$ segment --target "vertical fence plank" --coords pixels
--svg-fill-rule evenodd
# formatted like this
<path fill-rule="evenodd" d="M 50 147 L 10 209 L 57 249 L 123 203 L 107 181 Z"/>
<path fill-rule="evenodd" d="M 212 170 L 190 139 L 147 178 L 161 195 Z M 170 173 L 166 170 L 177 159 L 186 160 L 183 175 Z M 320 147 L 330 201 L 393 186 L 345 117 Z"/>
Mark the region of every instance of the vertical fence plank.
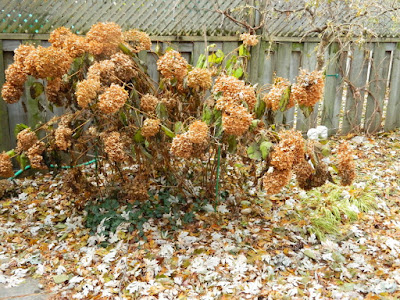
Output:
<path fill-rule="evenodd" d="M 292 51 L 292 43 L 282 43 L 278 45 L 277 51 L 276 74 L 278 77 L 289 78 L 290 72 L 291 55 Z M 278 110 L 276 113 L 275 119 L 275 123 L 280 125 L 286 123 L 286 118 L 283 112 L 282 112 Z"/>
<path fill-rule="evenodd" d="M 0 93 L 0 152 L 11 148 L 11 140 L 9 124 L 8 111 L 7 105 L 2 99 Z M 3 48 L 3 42 L 4 41 L 0 40 L 0 86 L 2 87 L 5 81 L 5 73 L 4 75 L 5 68 Z"/>
<path fill-rule="evenodd" d="M 358 90 L 365 86 L 367 78 L 368 64 L 369 57 L 367 55 L 368 53 L 364 47 L 362 48 L 354 45 L 353 52 L 351 58 L 348 89 L 347 92 L 344 116 L 343 117 L 343 121 L 342 134 L 346 134 L 350 132 L 355 132 L 360 130 L 361 122 L 361 117 L 363 108 L 364 96 L 364 91 Z"/>
<path fill-rule="evenodd" d="M 315 49 L 318 43 L 304 43 L 303 53 L 302 68 L 312 72 L 315 69 L 317 61 L 317 57 Z M 305 118 L 302 111 L 297 107 L 297 114 L 296 129 L 306 133 L 309 128 L 311 128 L 316 121 L 318 110 L 318 102 L 314 107 L 313 113 L 307 118 Z"/>
<path fill-rule="evenodd" d="M 390 82 L 390 91 L 388 103 L 386 116 L 384 130 L 389 131 L 395 129 L 396 127 L 400 127 L 400 67 L 400 43 L 397 43 L 396 48 L 394 52 Z"/>
<path fill-rule="evenodd" d="M 346 59 L 345 52 L 339 55 L 338 52 L 340 50 L 338 44 L 332 44 L 329 50 L 328 65 L 326 71 L 324 99 L 322 110 L 322 117 L 321 124 L 328 128 L 328 134 L 331 135 L 335 134 L 338 130 L 339 124 L 339 117 L 340 111 L 343 95 L 343 84 L 341 84 L 343 79 L 341 74 L 340 69 L 343 65 Z"/>
<path fill-rule="evenodd" d="M 388 77 L 388 72 L 390 61 L 390 52 L 388 56 L 386 49 L 386 45 L 382 43 L 380 44 L 376 43 L 374 46 L 374 51 L 371 71 L 369 91 L 365 115 L 365 121 L 364 130 L 368 133 L 374 133 L 380 129 L 381 125 L 383 109 L 383 102 L 385 95 Z"/>
<path fill-rule="evenodd" d="M 194 66 L 196 65 L 197 61 L 201 54 L 205 54 L 205 43 L 203 42 L 194 42 L 193 48 L 192 61 Z"/>
<path fill-rule="evenodd" d="M 273 78 L 275 67 L 277 45 L 276 44 L 272 44 L 268 42 L 263 41 L 261 44 L 260 55 L 260 66 L 258 70 L 258 81 L 260 85 L 271 84 L 273 83 Z"/>
<path fill-rule="evenodd" d="M 290 70 L 288 79 L 289 79 L 292 84 L 295 80 L 295 79 L 299 72 L 299 69 L 301 65 L 301 61 L 302 59 L 301 54 L 303 50 L 303 44 L 299 43 L 293 43 L 292 46 L 292 50 L 290 64 Z M 293 128 L 295 124 L 294 123 L 295 106 L 294 106 L 284 113 L 287 127 L 292 128 Z"/>
<path fill-rule="evenodd" d="M 230 59 L 231 58 L 233 54 L 232 52 L 236 49 L 238 48 L 239 44 L 238 42 L 224 42 L 222 46 L 222 51 L 224 52 L 225 56 L 224 62 L 224 66 L 226 65 L 226 61 Z"/>

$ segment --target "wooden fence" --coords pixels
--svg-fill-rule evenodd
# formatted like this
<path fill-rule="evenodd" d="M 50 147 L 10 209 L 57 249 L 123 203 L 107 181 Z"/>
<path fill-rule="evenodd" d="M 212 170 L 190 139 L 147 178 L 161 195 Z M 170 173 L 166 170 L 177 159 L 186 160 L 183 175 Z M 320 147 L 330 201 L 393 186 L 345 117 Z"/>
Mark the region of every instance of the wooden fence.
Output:
<path fill-rule="evenodd" d="M 280 124 L 306 132 L 310 128 L 321 124 L 328 127 L 330 134 L 346 134 L 352 132 L 358 133 L 362 131 L 373 133 L 383 129 L 390 130 L 400 126 L 400 38 L 375 40 L 361 47 L 354 45 L 349 49 L 339 51 L 338 45 L 332 44 L 327 50 L 325 56 L 327 62 L 324 99 L 321 103 L 316 104 L 314 111 L 309 118 L 305 119 L 300 111 L 293 108 L 286 112 L 278 114 L 277 119 Z M 286 77 L 293 83 L 301 67 L 312 71 L 316 66 L 316 50 L 319 39 L 311 38 L 301 40 L 294 38 L 281 38 L 271 43 L 264 40 L 251 50 L 250 73 L 250 81 L 259 86 L 272 83 L 274 76 Z M 19 123 L 24 123 L 32 126 L 38 122 L 49 119 L 52 115 L 43 115 L 35 100 L 30 98 L 28 88 L 21 102 L 7 106 L 4 101 L 0 101 L 0 150 L 8 149 L 15 146 L 15 138 L 13 132 L 15 125 Z M 47 35 L 7 34 L 0 34 L 0 87 L 4 82 L 4 69 L 13 62 L 13 50 L 23 42 L 31 42 L 36 44 L 47 45 Z M 180 51 L 189 62 L 195 63 L 200 54 L 204 53 L 205 45 L 203 38 L 198 36 L 186 37 L 153 37 L 153 48 L 158 43 L 163 47 L 171 46 Z M 221 49 L 224 53 L 228 53 L 239 46 L 238 38 L 232 37 L 209 37 L 208 43 L 216 43 L 216 49 Z M 155 53 L 140 53 L 140 58 L 147 63 L 149 74 L 154 80 L 158 80 L 158 73 L 156 67 L 157 58 Z"/>

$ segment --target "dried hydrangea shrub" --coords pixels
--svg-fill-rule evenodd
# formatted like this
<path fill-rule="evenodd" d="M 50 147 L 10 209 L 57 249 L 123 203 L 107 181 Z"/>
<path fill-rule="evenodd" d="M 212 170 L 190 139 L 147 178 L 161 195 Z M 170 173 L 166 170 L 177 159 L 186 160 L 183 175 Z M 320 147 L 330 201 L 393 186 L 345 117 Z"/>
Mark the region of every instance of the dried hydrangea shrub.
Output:
<path fill-rule="evenodd" d="M 248 112 L 246 108 L 242 106 L 233 106 L 227 108 L 224 112 L 222 116 L 222 125 L 225 133 L 229 135 L 242 136 L 248 129 L 253 119 L 252 115 Z"/>
<path fill-rule="evenodd" d="M 190 124 L 187 134 L 188 139 L 193 143 L 198 144 L 207 144 L 209 138 L 208 136 L 209 130 L 208 126 L 205 122 L 198 120 Z"/>
<path fill-rule="evenodd" d="M 159 132 L 160 128 L 161 121 L 158 119 L 146 119 L 144 122 L 143 126 L 141 129 L 141 134 L 145 137 L 152 137 L 156 135 Z"/>
<path fill-rule="evenodd" d="M 105 134 L 105 132 L 102 136 L 102 138 L 104 145 L 104 149 L 105 153 L 107 153 L 109 159 L 114 162 L 121 162 L 125 161 L 127 157 L 124 151 L 124 148 L 122 140 L 119 132 L 114 131 L 114 132 L 109 133 Z"/>
<path fill-rule="evenodd" d="M 106 89 L 104 93 L 99 96 L 98 107 L 101 112 L 105 114 L 112 114 L 117 112 L 118 111 L 123 107 L 129 96 L 128 92 L 121 86 L 114 84 L 111 85 L 111 86 Z"/>
<path fill-rule="evenodd" d="M 282 188 L 288 184 L 291 178 L 292 172 L 291 170 L 280 170 L 274 169 L 273 172 L 265 174 L 263 177 L 263 187 L 267 194 L 275 194 L 280 192 Z"/>
<path fill-rule="evenodd" d="M 150 94 L 146 94 L 144 95 L 143 95 L 140 101 L 140 108 L 144 111 L 150 113 L 155 112 L 157 106 L 159 102 L 158 98 Z"/>
<path fill-rule="evenodd" d="M 30 53 L 36 49 L 34 45 L 25 44 L 21 44 L 14 52 L 14 62 L 19 64 L 24 65 L 25 59 Z"/>
<path fill-rule="evenodd" d="M 194 89 L 199 90 L 206 90 L 210 88 L 212 84 L 212 80 L 211 73 L 208 69 L 196 68 L 195 68 L 188 73 L 188 86 Z"/>
<path fill-rule="evenodd" d="M 122 31 L 119 25 L 113 22 L 105 23 L 100 22 L 93 25 L 87 33 L 86 36 L 89 46 L 89 52 L 93 54 L 98 55 L 105 54 L 103 55 L 110 56 L 117 52 L 119 44 L 123 42 L 123 38 Z"/>
<path fill-rule="evenodd" d="M 338 173 L 341 178 L 341 184 L 345 186 L 351 185 L 356 175 L 355 170 L 355 164 L 353 158 L 353 152 L 350 146 L 347 142 L 343 142 L 339 147 L 337 156 L 338 164 L 337 162 Z"/>
<path fill-rule="evenodd" d="M 59 126 L 55 131 L 55 143 L 59 150 L 63 150 L 64 151 L 68 149 L 71 145 L 72 143 L 71 139 L 73 132 L 71 128 L 64 126 Z"/>
<path fill-rule="evenodd" d="M 15 86 L 8 82 L 5 82 L 2 88 L 2 96 L 3 100 L 9 104 L 17 103 L 20 99 L 23 93 L 23 86 Z"/>
<path fill-rule="evenodd" d="M 44 163 L 44 160 L 42 154 L 45 151 L 46 147 L 44 143 L 39 141 L 32 145 L 26 152 L 26 154 L 30 162 L 31 167 L 37 169 L 47 169 L 47 167 Z"/>
<path fill-rule="evenodd" d="M 158 59 L 157 64 L 157 69 L 165 79 L 171 79 L 175 78 L 179 81 L 182 81 L 185 76 L 187 75 L 188 71 L 187 66 L 188 68 L 188 63 L 185 58 L 182 57 L 180 53 L 174 50 L 169 50 L 162 56 Z"/>
<path fill-rule="evenodd" d="M 150 50 L 151 48 L 151 40 L 148 34 L 144 32 L 137 30 L 134 29 L 123 32 L 123 40 L 129 44 L 127 46 L 130 51 L 137 53 L 144 50 Z"/>
<path fill-rule="evenodd" d="M 249 33 L 244 33 L 240 35 L 240 39 L 242 40 L 244 45 L 249 46 L 253 46 L 257 45 L 259 41 L 258 40 L 256 35 L 253 35 Z"/>
<path fill-rule="evenodd" d="M 263 100 L 266 104 L 267 108 L 271 109 L 274 111 L 276 111 L 280 109 L 280 105 L 282 97 L 286 89 L 287 90 L 290 86 L 290 82 L 286 79 L 281 77 L 277 77 L 274 79 L 274 83 L 271 89 L 268 94 L 266 94 L 263 98 Z M 289 102 L 286 106 L 286 110 L 292 107 L 296 104 L 295 103 L 291 97 L 289 97 Z"/>
<path fill-rule="evenodd" d="M 170 150 L 172 154 L 178 157 L 188 159 L 186 158 L 191 158 L 193 150 L 193 145 L 191 141 L 189 139 L 186 133 L 184 134 L 179 134 L 174 137 L 172 143 Z"/>
<path fill-rule="evenodd" d="M 14 63 L 10 65 L 9 65 L 7 69 L 5 71 L 5 77 L 7 82 L 15 86 L 23 86 L 25 82 L 27 79 L 27 73 L 26 75 L 25 69 L 23 65 L 19 63 Z"/>
<path fill-rule="evenodd" d="M 324 89 L 324 79 L 323 72 L 315 70 L 316 71 L 309 72 L 306 70 L 300 70 L 300 74 L 296 79 L 296 83 L 292 87 L 291 98 L 293 102 L 296 102 L 300 105 L 309 107 L 314 106 L 317 102 L 321 100 L 323 95 Z"/>
<path fill-rule="evenodd" d="M 14 174 L 11 159 L 9 155 L 7 153 L 3 152 L 4 153 L 0 153 L 0 177 L 12 177 Z"/>
<path fill-rule="evenodd" d="M 75 93 L 78 105 L 82 108 L 87 108 L 90 103 L 96 98 L 97 94 L 100 90 L 101 85 L 100 82 L 99 78 L 97 77 L 92 76 L 92 77 L 79 82 L 77 84 Z"/>
<path fill-rule="evenodd" d="M 31 128 L 26 128 L 18 133 L 17 136 L 17 148 L 16 148 L 18 152 L 21 151 L 26 151 L 34 145 L 38 140 L 36 133 L 31 130 Z"/>

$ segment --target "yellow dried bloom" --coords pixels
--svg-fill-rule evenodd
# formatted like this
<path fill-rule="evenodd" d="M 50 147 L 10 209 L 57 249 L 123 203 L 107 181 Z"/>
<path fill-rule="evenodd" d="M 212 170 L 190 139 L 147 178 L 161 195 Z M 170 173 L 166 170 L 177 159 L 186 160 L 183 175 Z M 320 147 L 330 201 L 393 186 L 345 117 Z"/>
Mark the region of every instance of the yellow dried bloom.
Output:
<path fill-rule="evenodd" d="M 150 50 L 151 48 L 151 41 L 149 35 L 146 33 L 134 29 L 123 32 L 123 38 L 125 42 L 128 42 L 128 47 L 132 52 L 137 53 L 143 50 Z"/>
<path fill-rule="evenodd" d="M 115 63 L 113 61 L 109 60 L 104 60 L 99 62 L 95 62 L 94 64 L 89 67 L 87 77 L 88 79 L 97 78 L 100 80 L 101 84 L 105 86 L 109 86 L 112 83 L 119 83 L 115 73 L 116 67 Z"/>
<path fill-rule="evenodd" d="M 274 150 L 271 154 L 271 165 L 275 167 L 276 169 L 280 170 L 284 170 L 291 169 L 293 165 L 294 157 L 294 155 L 290 147 L 285 146 L 281 145 L 278 144 L 274 149 Z"/>
<path fill-rule="evenodd" d="M 305 141 L 300 131 L 297 131 L 293 129 L 291 130 L 282 130 L 279 134 L 281 141 L 280 139 L 279 145 L 280 145 L 289 149 L 293 154 L 293 163 L 296 163 L 295 164 L 303 159 L 305 154 Z"/>
<path fill-rule="evenodd" d="M 108 114 L 112 114 L 118 111 L 123 107 L 129 96 L 128 92 L 121 86 L 114 84 L 111 85 L 111 86 L 106 89 L 104 93 L 99 96 L 98 106 L 100 111 L 103 113 Z"/>
<path fill-rule="evenodd" d="M 77 83 L 76 91 L 75 93 L 77 100 L 78 105 L 82 108 L 87 108 L 90 102 L 92 102 L 96 97 L 101 85 L 98 77 L 91 76 L 93 77 L 90 78 Z"/>
<path fill-rule="evenodd" d="M 276 77 L 274 81 L 274 83 L 271 89 L 268 94 L 265 95 L 263 99 L 266 104 L 267 108 L 271 109 L 274 111 L 276 111 L 280 109 L 280 105 L 281 99 L 285 91 L 290 86 L 290 82 L 286 79 L 281 77 Z M 289 102 L 286 107 L 286 109 L 293 107 L 295 103 L 291 97 L 289 97 Z"/>
<path fill-rule="evenodd" d="M 30 162 L 30 164 L 32 168 L 41 169 L 45 169 L 47 168 L 44 162 L 42 155 L 45 149 L 45 144 L 42 142 L 37 141 L 34 145 L 32 145 L 26 152 L 26 154 Z"/>
<path fill-rule="evenodd" d="M 59 150 L 63 150 L 64 151 L 68 149 L 71 145 L 71 139 L 73 132 L 71 128 L 64 126 L 59 126 L 55 131 L 55 143 L 57 146 Z"/>
<path fill-rule="evenodd" d="M 207 69 L 198 68 L 194 68 L 193 70 L 188 73 L 188 86 L 194 89 L 199 90 L 206 90 L 210 88 L 212 84 L 211 72 Z"/>
<path fill-rule="evenodd" d="M 272 173 L 268 173 L 264 175 L 263 180 L 263 187 L 267 194 L 275 194 L 281 191 L 282 188 L 289 183 L 292 174 L 291 170 L 280 170 L 274 169 Z"/>
<path fill-rule="evenodd" d="M 30 53 L 36 49 L 35 46 L 27 44 L 21 44 L 14 52 L 14 62 L 19 64 L 24 65 L 25 59 Z"/>
<path fill-rule="evenodd" d="M 7 82 L 3 85 L 2 90 L 2 96 L 3 100 L 9 104 L 12 104 L 18 102 L 21 97 L 22 96 L 24 87 L 22 86 L 15 86 L 11 84 L 8 82 Z"/>
<path fill-rule="evenodd" d="M 208 126 L 205 122 L 198 120 L 190 124 L 187 134 L 188 139 L 193 143 L 198 144 L 207 144 L 208 140 L 208 135 L 209 131 Z"/>
<path fill-rule="evenodd" d="M 115 76 L 122 81 L 128 81 L 134 77 L 138 77 L 138 72 L 136 71 L 134 62 L 133 61 L 128 55 L 121 53 L 117 53 L 113 55 L 112 55 L 110 60 L 114 63 L 115 67 L 114 72 L 115 72 Z"/>
<path fill-rule="evenodd" d="M 244 134 L 248 129 L 253 119 L 252 115 L 248 112 L 246 108 L 242 106 L 233 106 L 227 108 L 224 112 L 222 116 L 222 125 L 225 133 L 229 135 L 233 135 L 240 136 Z"/>
<path fill-rule="evenodd" d="M 353 181 L 356 175 L 355 170 L 355 164 L 353 158 L 353 152 L 348 143 L 347 142 L 343 142 L 339 147 L 338 149 L 338 153 L 337 157 L 338 163 L 337 162 L 338 173 L 341 178 L 341 184 L 345 186 L 350 185 Z"/>
<path fill-rule="evenodd" d="M 103 54 L 109 56 L 117 52 L 118 46 L 123 40 L 122 31 L 119 25 L 110 21 L 109 23 L 98 23 L 93 25 L 87 33 L 86 37 L 89 44 L 89 51 L 94 54 L 97 55 Z"/>
<path fill-rule="evenodd" d="M 160 128 L 161 121 L 158 119 L 146 119 L 144 122 L 143 126 L 141 129 L 141 134 L 145 137 L 152 137 L 156 135 L 159 132 Z"/>
<path fill-rule="evenodd" d="M 254 88 L 250 85 L 245 85 L 241 92 L 239 94 L 239 98 L 245 102 L 246 102 L 248 106 L 250 111 L 252 111 L 254 108 L 257 101 L 257 100 Z"/>
<path fill-rule="evenodd" d="M 108 157 L 111 161 L 118 162 L 122 162 L 126 160 L 126 155 L 124 151 L 124 147 L 120 136 L 120 132 L 114 132 L 103 134 L 102 139 L 103 139 L 104 147 L 104 151 L 107 153 Z"/>
<path fill-rule="evenodd" d="M 184 158 L 186 159 L 191 157 L 192 156 L 193 146 L 192 142 L 189 139 L 186 133 L 184 134 L 180 134 L 175 136 L 173 139 L 170 151 L 174 155 L 178 157 Z"/>
<path fill-rule="evenodd" d="M 10 156 L 3 152 L 4 153 L 0 153 L 0 177 L 12 177 L 14 174 L 11 160 Z"/>
<path fill-rule="evenodd" d="M 293 85 L 291 98 L 295 101 L 300 105 L 310 107 L 315 105 L 322 98 L 324 89 L 324 79 L 323 72 L 315 70 L 316 71 L 309 72 L 305 70 L 300 70 L 300 75 L 296 79 L 296 84 Z"/>
<path fill-rule="evenodd" d="M 18 133 L 17 136 L 17 151 L 26 151 L 34 145 L 38 140 L 37 136 L 35 132 L 31 131 L 31 128 L 26 128 Z"/>
<path fill-rule="evenodd" d="M 158 98 L 150 94 L 147 94 L 143 95 L 140 101 L 140 106 L 142 110 L 149 113 L 151 112 L 155 112 L 157 105 L 159 101 Z"/>
<path fill-rule="evenodd" d="M 244 33 L 240 35 L 240 39 L 242 40 L 244 45 L 250 46 L 254 46 L 258 44 L 258 40 L 256 35 L 253 35 L 248 33 Z"/>
<path fill-rule="evenodd" d="M 216 102 L 215 109 L 223 111 L 227 109 L 229 107 L 231 107 L 239 104 L 237 102 L 234 98 L 227 96 L 221 96 Z"/>
<path fill-rule="evenodd" d="M 9 65 L 5 72 L 6 81 L 15 86 L 20 86 L 24 85 L 24 84 L 27 79 L 27 74 L 25 73 L 25 69 L 23 65 L 19 63 L 16 62 L 10 65 Z"/>
<path fill-rule="evenodd" d="M 73 34 L 69 36 L 64 40 L 63 49 L 73 58 L 79 57 L 83 55 L 84 53 L 89 52 L 89 46 L 87 42 L 85 37 L 80 36 Z"/>
<path fill-rule="evenodd" d="M 48 41 L 52 44 L 53 47 L 58 47 L 60 48 L 64 46 L 64 43 L 67 38 L 73 34 L 70 30 L 65 27 L 60 27 L 54 30 L 50 33 L 50 37 Z"/>
<path fill-rule="evenodd" d="M 185 58 L 182 57 L 180 53 L 174 50 L 169 50 L 162 56 L 161 56 L 157 62 L 157 68 L 160 72 L 163 77 L 167 79 L 171 79 L 175 78 L 179 81 L 182 81 L 187 74 L 188 70 L 187 69 L 188 64 Z"/>

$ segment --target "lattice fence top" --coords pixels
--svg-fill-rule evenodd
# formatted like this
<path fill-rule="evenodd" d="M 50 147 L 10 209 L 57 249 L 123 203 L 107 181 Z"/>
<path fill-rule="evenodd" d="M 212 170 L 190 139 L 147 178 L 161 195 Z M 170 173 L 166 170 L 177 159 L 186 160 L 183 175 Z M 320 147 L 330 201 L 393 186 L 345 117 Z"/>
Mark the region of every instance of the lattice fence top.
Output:
<path fill-rule="evenodd" d="M 228 35 L 234 35 L 245 30 L 215 11 L 217 8 L 221 10 L 232 9 L 251 3 L 258 5 L 264 3 L 265 0 L 159 0 L 58 0 L 0 0 L 0 33 L 48 33 L 57 27 L 64 26 L 69 28 L 79 34 L 84 34 L 92 24 L 99 22 L 115 22 L 121 25 L 124 29 L 137 28 L 155 36 L 182 35 L 202 35 L 205 28 L 209 36 Z M 295 11 L 299 7 L 304 6 L 305 0 L 277 1 L 268 2 L 265 30 L 268 35 L 275 36 L 301 36 L 316 27 L 325 25 L 334 19 L 340 23 L 357 23 L 356 12 L 349 8 L 349 4 L 344 1 L 322 1 L 322 5 L 316 10 L 315 18 L 310 23 L 310 16 L 303 12 L 282 13 L 282 11 Z M 358 23 L 370 28 L 381 37 L 396 37 L 400 35 L 399 23 L 393 20 L 392 14 L 382 14 L 374 20 L 370 20 L 365 23 Z M 310 32 L 310 37 L 317 34 Z M 394 0 L 380 0 L 384 2 Z"/>

